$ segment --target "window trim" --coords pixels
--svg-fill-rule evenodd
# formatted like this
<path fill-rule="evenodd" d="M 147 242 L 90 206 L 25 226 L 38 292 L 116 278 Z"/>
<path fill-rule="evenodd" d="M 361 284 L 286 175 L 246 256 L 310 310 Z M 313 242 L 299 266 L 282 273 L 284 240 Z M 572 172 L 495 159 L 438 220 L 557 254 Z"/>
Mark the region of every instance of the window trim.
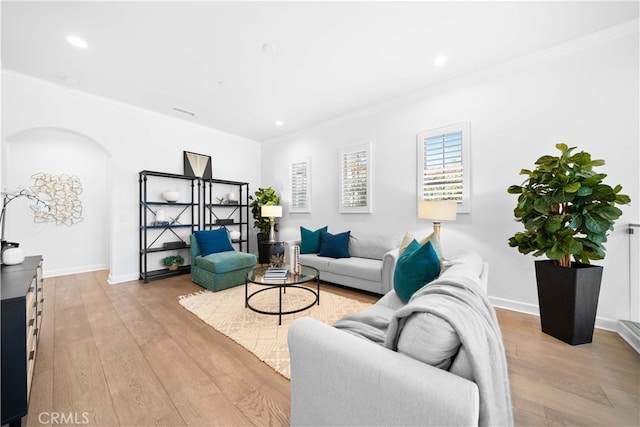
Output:
<path fill-rule="evenodd" d="M 457 213 L 471 213 L 471 160 L 470 156 L 471 148 L 470 122 L 464 122 L 438 128 L 425 130 L 419 132 L 416 137 L 417 153 L 417 202 L 423 202 L 425 189 L 423 180 L 425 167 L 424 162 L 424 140 L 436 136 L 449 134 L 458 132 L 462 132 L 462 169 L 463 173 L 462 180 L 462 200 L 457 202 Z"/>
<path fill-rule="evenodd" d="M 289 186 L 290 196 L 289 213 L 311 213 L 311 158 L 309 157 L 296 159 L 290 162 L 289 169 Z M 306 193 L 306 206 L 300 207 L 293 207 L 294 191 L 293 169 L 294 165 L 303 163 L 306 176 L 306 188 L 304 189 Z"/>
<path fill-rule="evenodd" d="M 339 157 L 339 172 L 340 176 L 339 183 L 338 200 L 339 210 L 340 213 L 372 213 L 372 195 L 371 186 L 372 168 L 371 143 L 365 143 L 341 149 Z M 366 205 L 362 206 L 344 206 L 343 203 L 344 196 L 343 191 L 345 182 L 345 178 L 343 165 L 345 156 L 354 154 L 363 151 L 366 153 Z"/>

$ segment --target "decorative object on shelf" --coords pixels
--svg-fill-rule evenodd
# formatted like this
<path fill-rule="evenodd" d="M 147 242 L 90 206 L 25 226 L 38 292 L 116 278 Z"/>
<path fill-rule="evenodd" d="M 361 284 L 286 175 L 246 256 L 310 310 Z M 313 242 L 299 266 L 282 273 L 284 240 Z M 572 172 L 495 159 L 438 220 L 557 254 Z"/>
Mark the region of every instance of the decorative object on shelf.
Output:
<path fill-rule="evenodd" d="M 223 196 L 215 199 L 219 202 L 217 203 L 223 205 L 225 204 L 228 204 L 228 200 Z"/>
<path fill-rule="evenodd" d="M 188 176 L 201 178 L 205 180 L 212 179 L 212 169 L 211 156 L 204 155 L 186 151 L 183 152 L 184 171 L 184 175 Z"/>
<path fill-rule="evenodd" d="M 233 230 L 229 232 L 229 235 L 232 240 L 239 240 L 241 237 L 241 232 L 237 230 Z"/>
<path fill-rule="evenodd" d="M 238 194 L 234 192 L 230 192 L 229 194 L 228 192 L 227 199 L 229 204 L 238 204 L 239 202 L 238 198 Z"/>
<path fill-rule="evenodd" d="M 35 223 L 54 222 L 58 225 L 64 224 L 70 226 L 83 220 L 82 215 L 82 203 L 79 197 L 83 189 L 80 181 L 77 176 L 70 176 L 65 174 L 59 175 L 55 175 L 47 173 L 39 173 L 31 176 L 34 182 L 30 189 L 41 197 L 46 196 L 46 202 L 49 209 L 40 209 L 41 206 L 32 207 Z"/>
<path fill-rule="evenodd" d="M 168 190 L 162 193 L 162 195 L 163 199 L 169 203 L 175 203 L 179 199 L 180 195 L 178 191 L 174 190 Z"/>
<path fill-rule="evenodd" d="M 261 215 L 268 218 L 270 225 L 269 238 L 269 242 L 275 242 L 275 218 L 278 218 L 282 216 L 282 206 L 265 205 L 267 206 L 262 206 L 261 211 Z"/>
<path fill-rule="evenodd" d="M 183 241 L 175 241 L 171 242 L 164 242 L 163 244 L 163 248 L 166 249 L 170 249 L 185 248 L 187 245 L 187 243 Z"/>
<path fill-rule="evenodd" d="M 235 222 L 233 218 L 218 218 L 215 220 L 215 224 L 218 225 L 231 225 Z"/>
<path fill-rule="evenodd" d="M 561 152 L 560 156 L 545 155 L 538 159 L 533 170 L 521 169 L 520 174 L 527 176 L 523 184 L 510 186 L 507 192 L 518 195 L 518 202 L 513 212 L 516 220 L 524 225 L 525 230 L 509 238 L 509 246 L 518 248 L 520 253 L 536 256 L 545 255 L 549 260 L 535 262 L 541 324 L 543 332 L 572 345 L 592 342 L 603 267 L 590 265 L 590 260 L 600 260 L 605 258 L 604 243 L 616 220 L 622 215 L 622 211 L 614 205 L 631 203 L 629 196 L 619 193 L 623 188 L 619 185 L 612 187 L 603 183 L 606 174 L 595 172 L 594 167 L 605 165 L 603 160 L 592 160 L 591 155 L 583 151 L 573 154 L 575 148 L 559 142 L 555 147 Z"/>
<path fill-rule="evenodd" d="M 420 201 L 418 208 L 418 218 L 423 219 L 428 219 L 433 220 L 433 229 L 439 241 L 440 239 L 440 231 L 441 227 L 440 222 L 445 220 L 448 221 L 454 221 L 456 218 L 457 206 L 457 202 L 453 201 Z"/>
<path fill-rule="evenodd" d="M 6 212 L 8 205 L 14 200 L 24 197 L 36 202 L 34 206 L 30 206 L 33 213 L 41 211 L 48 211 L 50 208 L 48 201 L 43 200 L 40 196 L 26 189 L 20 189 L 13 192 L 2 191 L 3 201 L 2 210 L 0 214 L 0 223 L 1 233 L 0 240 L 1 244 L 2 260 L 3 264 L 11 265 L 20 264 L 24 259 L 24 254 L 18 243 L 14 242 L 7 242 L 5 238 Z"/>
<path fill-rule="evenodd" d="M 169 270 L 173 271 L 177 270 L 180 266 L 184 264 L 184 259 L 182 256 L 178 255 L 170 255 L 172 256 L 168 256 L 163 259 L 163 265 L 167 267 L 168 267 Z"/>

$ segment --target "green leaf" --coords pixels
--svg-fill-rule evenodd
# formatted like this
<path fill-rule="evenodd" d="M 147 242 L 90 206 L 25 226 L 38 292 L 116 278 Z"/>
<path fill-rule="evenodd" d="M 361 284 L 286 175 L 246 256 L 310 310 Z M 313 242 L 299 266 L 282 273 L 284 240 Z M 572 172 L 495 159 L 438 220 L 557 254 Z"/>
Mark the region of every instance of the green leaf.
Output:
<path fill-rule="evenodd" d="M 614 206 L 606 205 L 601 205 L 597 209 L 591 210 L 598 213 L 603 218 L 612 222 L 618 219 L 622 215 L 622 211 L 618 208 Z"/>
<path fill-rule="evenodd" d="M 557 143 L 555 146 L 557 149 L 564 153 L 568 150 L 568 146 L 564 143 Z"/>
<path fill-rule="evenodd" d="M 603 234 L 608 230 L 610 226 L 610 222 L 596 214 L 587 211 L 584 215 L 585 221 L 585 225 L 588 230 L 595 234 Z"/>
<path fill-rule="evenodd" d="M 580 182 L 572 182 L 564 187 L 564 191 L 570 193 L 574 193 L 578 191 L 581 187 L 581 186 Z"/>
<path fill-rule="evenodd" d="M 582 197 L 590 195 L 593 193 L 593 189 L 590 187 L 584 185 L 580 185 L 582 186 L 577 190 L 576 195 L 580 197 Z"/>
<path fill-rule="evenodd" d="M 523 192 L 523 188 L 521 186 L 515 185 L 510 185 L 512 186 L 508 187 L 507 192 L 510 194 L 520 194 Z"/>
<path fill-rule="evenodd" d="M 555 215 L 548 217 L 544 227 L 547 232 L 552 233 L 553 233 L 561 229 L 563 224 L 563 216 L 561 215 Z"/>
<path fill-rule="evenodd" d="M 615 198 L 615 203 L 618 204 L 629 204 L 631 200 L 629 196 L 621 194 L 617 194 Z"/>

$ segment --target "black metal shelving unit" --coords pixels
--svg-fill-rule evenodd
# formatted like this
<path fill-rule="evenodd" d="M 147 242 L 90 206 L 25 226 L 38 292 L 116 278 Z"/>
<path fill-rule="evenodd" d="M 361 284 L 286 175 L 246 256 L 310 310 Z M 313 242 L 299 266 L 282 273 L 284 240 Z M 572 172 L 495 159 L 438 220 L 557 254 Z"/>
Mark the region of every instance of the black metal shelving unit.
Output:
<path fill-rule="evenodd" d="M 140 280 L 147 281 L 190 273 L 190 265 L 185 264 L 173 272 L 167 268 L 155 269 L 150 269 L 149 254 L 172 251 L 182 253 L 186 260 L 189 253 L 189 237 L 195 230 L 199 229 L 199 222 L 201 183 L 200 179 L 195 177 L 154 171 L 144 170 L 139 173 L 139 220 Z M 156 200 L 149 200 L 149 179 L 163 179 L 167 182 L 171 180 L 178 180 L 182 182 L 186 181 L 190 192 L 190 199 L 182 202 L 171 202 Z M 154 223 L 158 209 L 170 210 L 168 224 L 156 225 Z M 183 234 L 188 230 L 188 235 Z M 174 241 L 166 241 L 171 238 Z"/>
<path fill-rule="evenodd" d="M 236 244 L 240 251 L 249 252 L 249 184 L 245 182 L 232 181 L 217 179 L 203 180 L 202 228 L 203 229 L 210 229 L 225 228 L 230 231 L 240 231 L 240 238 L 232 239 L 232 243 Z M 237 204 L 228 200 L 220 201 L 219 198 L 227 195 L 229 190 L 236 191 L 238 195 Z"/>

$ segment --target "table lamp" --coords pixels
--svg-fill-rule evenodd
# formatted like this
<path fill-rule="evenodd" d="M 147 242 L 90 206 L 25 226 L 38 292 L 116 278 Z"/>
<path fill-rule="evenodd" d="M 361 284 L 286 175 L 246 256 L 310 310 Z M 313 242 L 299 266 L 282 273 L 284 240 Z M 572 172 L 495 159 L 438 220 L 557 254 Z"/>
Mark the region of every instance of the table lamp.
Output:
<path fill-rule="evenodd" d="M 270 205 L 265 205 L 261 207 L 261 217 L 268 217 L 270 222 L 269 242 L 271 243 L 275 242 L 275 218 L 278 218 L 282 216 L 282 206 Z"/>
<path fill-rule="evenodd" d="M 439 241 L 440 239 L 440 221 L 446 220 L 451 221 L 456 220 L 457 206 L 457 202 L 453 201 L 420 201 L 418 207 L 418 218 L 425 219 L 431 219 L 433 222 L 433 228 Z"/>

